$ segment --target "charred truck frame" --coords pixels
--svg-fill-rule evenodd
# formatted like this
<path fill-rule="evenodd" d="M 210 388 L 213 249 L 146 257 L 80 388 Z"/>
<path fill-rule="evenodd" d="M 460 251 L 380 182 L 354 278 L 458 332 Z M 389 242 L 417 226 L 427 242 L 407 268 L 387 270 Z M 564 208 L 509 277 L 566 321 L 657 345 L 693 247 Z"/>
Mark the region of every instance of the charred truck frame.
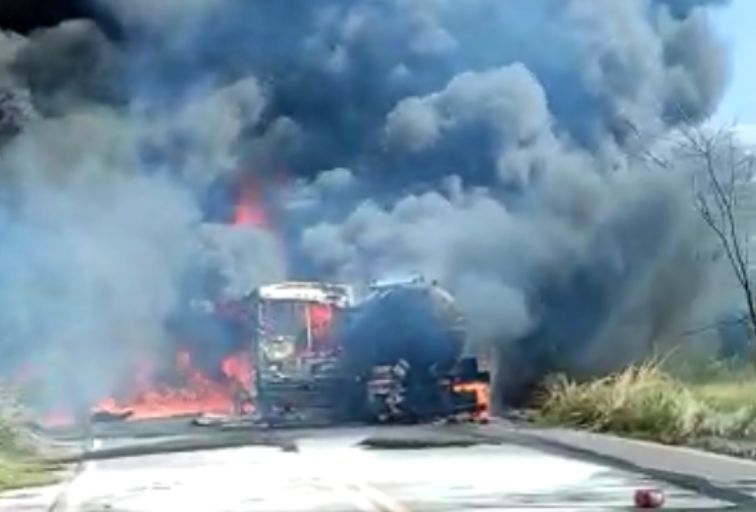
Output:
<path fill-rule="evenodd" d="M 259 419 L 267 423 L 372 422 L 404 422 L 423 421 L 440 417 L 484 417 L 487 413 L 487 403 L 480 396 L 488 390 L 489 374 L 479 370 L 476 357 L 462 357 L 466 338 L 464 320 L 450 295 L 435 284 L 416 278 L 401 281 L 374 283 L 364 298 L 357 302 L 349 286 L 312 282 L 289 282 L 260 287 L 248 299 L 252 309 L 253 335 L 252 343 L 255 374 L 253 395 Z"/>

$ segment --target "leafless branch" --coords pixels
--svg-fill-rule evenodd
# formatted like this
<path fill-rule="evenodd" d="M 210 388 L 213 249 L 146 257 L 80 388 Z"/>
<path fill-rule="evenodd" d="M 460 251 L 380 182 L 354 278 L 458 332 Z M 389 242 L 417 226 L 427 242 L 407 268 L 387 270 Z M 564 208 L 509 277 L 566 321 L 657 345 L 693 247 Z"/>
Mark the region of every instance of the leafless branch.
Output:
<path fill-rule="evenodd" d="M 693 160 L 694 170 L 695 205 L 702 219 L 711 230 L 725 255 L 745 298 L 752 329 L 756 333 L 756 301 L 753 295 L 754 283 L 751 276 L 749 246 L 742 219 L 744 205 L 740 198 L 753 184 L 753 159 L 751 155 L 743 154 L 730 131 L 723 130 L 707 133 L 700 129 L 688 128 L 681 130 L 682 139 L 680 154 Z"/>

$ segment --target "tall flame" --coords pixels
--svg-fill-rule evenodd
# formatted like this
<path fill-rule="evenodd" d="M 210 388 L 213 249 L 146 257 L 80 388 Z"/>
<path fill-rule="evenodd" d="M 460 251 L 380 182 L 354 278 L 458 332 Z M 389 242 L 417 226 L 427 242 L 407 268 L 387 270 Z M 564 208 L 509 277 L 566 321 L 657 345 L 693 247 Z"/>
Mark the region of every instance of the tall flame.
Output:
<path fill-rule="evenodd" d="M 234 217 L 233 224 L 237 226 L 248 226 L 264 228 L 268 227 L 268 221 L 267 214 L 265 209 L 261 187 L 257 181 L 251 178 L 247 178 L 241 186 L 236 204 L 234 210 Z"/>
<path fill-rule="evenodd" d="M 476 400 L 476 411 L 473 416 L 476 420 L 485 421 L 490 418 L 490 386 L 487 382 L 477 381 L 473 381 L 471 382 L 467 382 L 455 384 L 454 391 L 460 393 L 474 393 Z"/>
<path fill-rule="evenodd" d="M 249 411 L 251 404 L 250 392 L 253 380 L 253 367 L 249 353 L 232 354 L 224 359 L 219 370 L 223 377 L 219 381 L 208 377 L 196 368 L 189 351 L 179 351 L 176 355 L 175 368 L 179 383 L 155 383 L 152 378 L 154 368 L 148 363 L 140 366 L 136 374 L 131 398 L 125 401 L 109 398 L 102 401 L 95 407 L 95 412 L 109 414 L 119 417 L 128 415 L 129 419 L 144 419 L 203 413 L 229 414 Z M 233 226 L 270 229 L 264 202 L 262 184 L 254 177 L 247 175 L 239 186 L 233 212 Z M 219 309 L 233 308 L 233 305 L 219 305 Z"/>

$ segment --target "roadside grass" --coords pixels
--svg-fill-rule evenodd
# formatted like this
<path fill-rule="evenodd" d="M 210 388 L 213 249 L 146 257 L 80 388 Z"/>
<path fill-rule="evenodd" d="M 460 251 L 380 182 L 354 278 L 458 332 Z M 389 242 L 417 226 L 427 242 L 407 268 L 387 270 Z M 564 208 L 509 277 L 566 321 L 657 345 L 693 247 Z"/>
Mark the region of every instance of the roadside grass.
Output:
<path fill-rule="evenodd" d="M 0 491 L 4 491 L 18 488 L 53 484 L 57 479 L 59 466 L 44 461 L 40 452 L 38 440 L 25 428 L 23 410 L 12 391 L 0 387 Z"/>
<path fill-rule="evenodd" d="M 57 473 L 60 468 L 57 465 L 45 463 L 41 461 L 33 459 L 12 457 L 8 459 L 4 457 L 0 459 L 0 491 L 5 491 L 19 488 L 34 487 L 48 485 L 55 483 L 58 479 Z"/>
<path fill-rule="evenodd" d="M 734 412 L 749 406 L 756 406 L 756 377 L 752 377 L 751 380 L 740 381 L 734 380 L 717 381 L 706 383 L 695 383 L 690 385 L 692 392 L 701 400 L 718 411 L 729 412 Z"/>
<path fill-rule="evenodd" d="M 657 441 L 672 444 L 699 444 L 702 439 L 714 438 L 756 441 L 756 372 L 744 369 L 749 375 L 723 372 L 714 377 L 688 382 L 671 375 L 659 359 L 632 367 L 607 377 L 585 382 L 576 382 L 559 375 L 547 382 L 537 401 L 536 421 L 549 425 L 560 425 Z"/>
<path fill-rule="evenodd" d="M 701 359 L 682 355 L 676 358 L 674 354 L 664 361 L 664 370 L 673 375 L 679 380 L 685 383 L 695 396 L 717 411 L 726 412 L 735 412 L 748 407 L 756 407 L 756 369 L 752 362 L 744 360 Z"/>
<path fill-rule="evenodd" d="M 705 406 L 681 383 L 662 371 L 659 364 L 653 363 L 630 367 L 621 372 L 603 378 L 581 383 L 570 380 L 563 376 L 556 376 L 546 384 L 539 401 L 537 420 L 548 425 L 563 425 L 601 432 L 608 432 L 624 435 L 658 440 L 669 443 L 679 443 L 692 436 L 699 430 L 707 412 Z"/>

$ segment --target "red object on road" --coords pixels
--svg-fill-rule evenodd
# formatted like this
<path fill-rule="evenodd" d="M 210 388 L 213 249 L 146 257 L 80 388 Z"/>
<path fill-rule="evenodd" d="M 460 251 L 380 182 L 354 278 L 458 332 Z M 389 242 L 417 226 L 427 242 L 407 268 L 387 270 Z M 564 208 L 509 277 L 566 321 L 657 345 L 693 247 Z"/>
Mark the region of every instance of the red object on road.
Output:
<path fill-rule="evenodd" d="M 659 508 L 664 505 L 665 499 L 663 491 L 656 489 L 639 489 L 635 491 L 634 499 L 635 507 L 644 509 Z"/>

